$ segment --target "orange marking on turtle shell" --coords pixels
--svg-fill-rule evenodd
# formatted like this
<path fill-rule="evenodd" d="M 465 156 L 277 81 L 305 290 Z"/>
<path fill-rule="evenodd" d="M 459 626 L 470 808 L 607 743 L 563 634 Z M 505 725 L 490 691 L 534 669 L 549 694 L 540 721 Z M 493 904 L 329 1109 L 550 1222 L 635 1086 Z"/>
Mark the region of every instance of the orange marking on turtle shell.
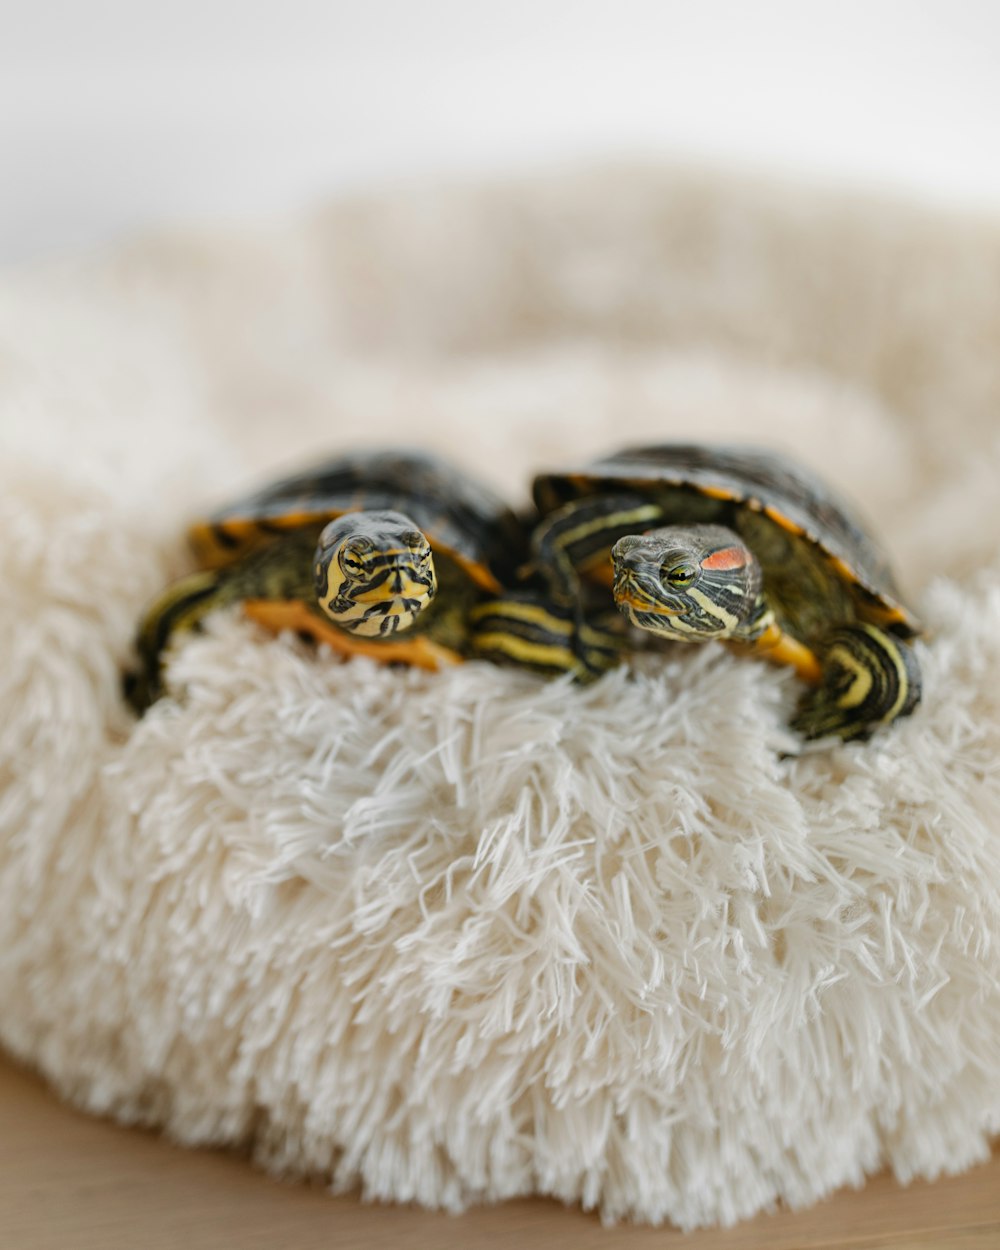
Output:
<path fill-rule="evenodd" d="M 304 509 L 299 511 L 291 511 L 275 514 L 266 518 L 268 523 L 279 528 L 291 530 L 307 527 L 312 524 L 317 524 L 329 514 L 326 509 L 313 510 Z M 334 519 L 333 514 L 330 519 Z"/>
<path fill-rule="evenodd" d="M 254 524 L 238 518 L 226 518 L 218 521 L 207 521 L 195 523 L 188 530 L 189 542 L 200 565 L 206 569 L 220 568 L 232 563 L 246 552 L 256 528 Z M 226 546 L 220 543 L 214 531 L 216 526 L 220 527 L 232 541 L 233 546 Z"/>
<path fill-rule="evenodd" d="M 764 513 L 773 521 L 788 532 L 800 536 L 805 535 L 805 529 L 775 507 L 768 505 L 763 508 Z"/>
<path fill-rule="evenodd" d="M 479 588 L 494 594 L 499 594 L 502 590 L 501 584 L 491 570 L 485 565 L 463 554 L 428 535 L 433 552 L 443 554 L 451 558 L 470 578 Z"/>
<path fill-rule="evenodd" d="M 256 519 L 241 517 L 228 517 L 219 522 L 199 521 L 189 526 L 188 539 L 200 566 L 210 570 L 230 565 L 272 537 L 260 529 Z M 487 565 L 441 542 L 431 534 L 427 536 L 434 553 L 440 552 L 453 560 L 478 587 L 492 594 L 501 594 L 501 583 Z M 267 519 L 270 524 L 290 531 L 305 527 L 312 523 L 337 519 L 353 509 L 338 510 L 330 508 L 314 512 L 302 511 L 275 514 Z M 220 546 L 212 531 L 213 524 L 221 524 L 238 545 L 230 549 Z"/>
<path fill-rule="evenodd" d="M 841 558 L 830 553 L 828 557 L 831 563 L 843 580 L 849 583 L 858 583 L 858 578 L 856 572 L 848 563 Z"/>
<path fill-rule="evenodd" d="M 732 490 L 723 487 L 697 483 L 699 484 L 693 484 L 698 492 L 711 498 L 722 500 L 732 500 L 738 497 Z"/>

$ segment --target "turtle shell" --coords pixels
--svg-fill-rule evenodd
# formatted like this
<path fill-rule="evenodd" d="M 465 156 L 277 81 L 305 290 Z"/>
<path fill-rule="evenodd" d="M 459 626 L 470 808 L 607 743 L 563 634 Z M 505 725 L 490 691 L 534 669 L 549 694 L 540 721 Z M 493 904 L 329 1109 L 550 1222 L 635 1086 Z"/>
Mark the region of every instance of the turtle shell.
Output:
<path fill-rule="evenodd" d="M 394 509 L 408 515 L 427 537 L 433 550 L 450 555 L 477 585 L 490 592 L 497 592 L 524 558 L 526 536 L 516 516 L 491 489 L 438 457 L 414 451 L 360 451 L 338 456 L 278 480 L 192 524 L 188 537 L 203 568 L 222 568 L 277 537 L 299 529 L 319 528 L 342 514 L 353 511 Z"/>
<path fill-rule="evenodd" d="M 539 474 L 534 480 L 534 498 L 543 515 L 571 500 L 604 492 L 633 490 L 665 502 L 668 507 L 677 493 L 677 520 L 716 520 L 739 527 L 739 513 L 745 509 L 761 514 L 783 530 L 811 544 L 820 551 L 836 577 L 849 586 L 863 616 L 876 620 L 903 637 L 919 633 L 919 621 L 902 602 L 886 557 L 856 515 L 819 477 L 780 453 L 756 447 L 676 443 L 626 449 L 574 470 Z"/>

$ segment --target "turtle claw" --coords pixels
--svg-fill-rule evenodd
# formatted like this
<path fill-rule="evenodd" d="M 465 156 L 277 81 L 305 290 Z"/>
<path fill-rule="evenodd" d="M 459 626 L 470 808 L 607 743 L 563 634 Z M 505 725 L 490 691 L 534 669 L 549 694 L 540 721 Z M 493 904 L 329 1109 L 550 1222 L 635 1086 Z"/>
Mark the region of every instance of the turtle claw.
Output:
<path fill-rule="evenodd" d="M 791 728 L 806 740 L 815 740 L 828 737 L 835 737 L 845 742 L 852 741 L 863 742 L 869 739 L 877 726 L 851 720 L 844 711 L 828 700 L 821 697 L 824 693 L 821 687 L 819 691 L 810 691 L 800 699 L 796 712 L 790 722 Z"/>

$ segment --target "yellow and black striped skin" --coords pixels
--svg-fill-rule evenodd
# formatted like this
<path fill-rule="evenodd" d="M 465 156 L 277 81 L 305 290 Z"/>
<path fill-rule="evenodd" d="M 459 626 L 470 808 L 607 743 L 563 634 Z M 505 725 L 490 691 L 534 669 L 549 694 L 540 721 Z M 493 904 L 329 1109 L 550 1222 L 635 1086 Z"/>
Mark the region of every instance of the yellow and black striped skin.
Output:
<path fill-rule="evenodd" d="M 806 738 L 836 736 L 845 741 L 868 739 L 875 730 L 911 713 L 919 703 L 922 691 L 920 670 L 913 649 L 873 624 L 864 623 L 834 631 L 825 638 L 821 653 L 823 680 L 817 688 L 805 693 L 792 720 L 792 727 Z"/>
<path fill-rule="evenodd" d="M 125 673 L 123 683 L 124 693 L 129 704 L 140 715 L 163 694 L 163 653 L 176 636 L 199 627 L 204 616 L 217 607 L 224 606 L 225 596 L 220 600 L 221 575 L 214 571 L 202 571 L 185 577 L 174 583 L 156 599 L 143 616 L 136 637 L 136 650 L 138 654 L 138 666 Z"/>
<path fill-rule="evenodd" d="M 623 645 L 622 632 L 614 618 L 590 620 L 582 617 L 576 605 L 564 605 L 523 590 L 480 603 L 470 610 L 469 655 L 509 663 L 551 676 L 570 675 L 578 682 L 588 682 L 619 664 Z"/>
<path fill-rule="evenodd" d="M 352 635 L 384 639 L 409 629 L 434 598 L 438 587 L 433 556 L 427 539 L 406 515 L 391 510 L 344 514 L 325 525 L 318 538 L 314 558 L 314 587 L 319 608 L 338 626 Z"/>
<path fill-rule="evenodd" d="M 541 474 L 533 483 L 536 502 L 544 517 L 533 537 L 534 566 L 548 574 L 552 595 L 561 602 L 584 594 L 586 581 L 611 582 L 610 548 L 621 538 L 673 526 L 724 526 L 732 542 L 747 544 L 762 572 L 761 603 L 754 628 L 728 626 L 724 601 L 711 602 L 713 574 L 700 570 L 697 593 L 709 596 L 705 605 L 690 604 L 685 615 L 651 607 L 651 598 L 640 595 L 630 604 L 619 595 L 620 606 L 633 623 L 661 637 L 695 639 L 713 637 L 731 638 L 757 653 L 791 665 L 813 688 L 804 695 L 794 724 L 807 736 L 865 737 L 876 727 L 911 712 L 920 699 L 919 666 L 906 642 L 920 631 L 919 623 L 900 598 L 886 560 L 863 526 L 820 480 L 781 455 L 760 449 L 677 444 L 627 450 L 573 472 Z M 858 670 L 852 687 L 845 675 Z M 870 679 L 862 694 L 865 666 Z"/>

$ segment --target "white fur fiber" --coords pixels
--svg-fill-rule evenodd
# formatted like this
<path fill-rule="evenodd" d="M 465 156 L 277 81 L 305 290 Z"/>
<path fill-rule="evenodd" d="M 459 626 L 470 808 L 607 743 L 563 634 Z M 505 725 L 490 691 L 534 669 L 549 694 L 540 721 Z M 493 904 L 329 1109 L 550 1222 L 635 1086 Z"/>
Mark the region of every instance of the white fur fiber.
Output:
<path fill-rule="evenodd" d="M 736 1221 L 780 1200 L 802 1206 L 887 1164 L 903 1179 L 962 1169 L 983 1158 L 1000 1123 L 1000 442 L 1000 230 L 994 223 L 686 173 L 615 169 L 507 186 L 408 192 L 342 204 L 282 231 L 144 240 L 95 259 L 7 277 L 0 299 L 0 1037 L 83 1108 L 161 1128 L 183 1143 L 245 1145 L 265 1166 L 387 1199 L 450 1207 L 537 1191 L 599 1208 L 603 1217 L 695 1225 Z M 872 516 L 930 633 L 920 648 L 927 694 L 919 713 L 873 743 L 787 755 L 794 677 L 710 646 L 642 660 L 585 690 L 476 664 L 435 675 L 344 663 L 225 615 L 174 655 L 170 697 L 136 725 L 119 702 L 119 675 L 142 604 L 185 565 L 184 520 L 253 480 L 324 449 L 391 440 L 435 446 L 522 498 L 529 470 L 620 443 L 690 436 L 779 444 L 820 470 Z"/>

